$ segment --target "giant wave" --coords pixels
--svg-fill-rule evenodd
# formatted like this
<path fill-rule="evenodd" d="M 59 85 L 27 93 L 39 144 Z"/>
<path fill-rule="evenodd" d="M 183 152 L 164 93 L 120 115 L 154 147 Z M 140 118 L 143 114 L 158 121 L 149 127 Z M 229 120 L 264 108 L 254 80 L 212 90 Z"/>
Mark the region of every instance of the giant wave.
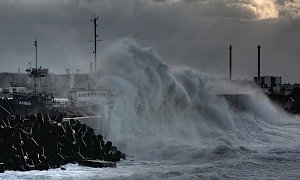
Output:
<path fill-rule="evenodd" d="M 294 118 L 282 111 L 271 103 L 263 93 L 253 87 L 247 87 L 250 96 L 244 104 L 244 111 L 236 111 L 221 97 L 217 96 L 213 89 L 224 89 L 234 91 L 242 87 L 235 85 L 224 88 L 224 82 L 222 85 L 210 80 L 209 76 L 190 68 L 177 68 L 173 71 L 151 48 L 141 48 L 136 41 L 130 38 L 124 38 L 114 43 L 103 53 L 101 66 L 102 70 L 101 75 L 98 79 L 98 83 L 110 87 L 115 93 L 114 104 L 104 125 L 102 131 L 106 137 L 114 142 L 128 154 L 140 159 L 162 159 L 188 163 L 219 158 L 218 156 L 236 156 L 245 152 L 251 152 L 253 147 L 267 145 L 275 140 L 279 141 L 285 139 L 287 135 L 275 124 L 293 122 Z"/>

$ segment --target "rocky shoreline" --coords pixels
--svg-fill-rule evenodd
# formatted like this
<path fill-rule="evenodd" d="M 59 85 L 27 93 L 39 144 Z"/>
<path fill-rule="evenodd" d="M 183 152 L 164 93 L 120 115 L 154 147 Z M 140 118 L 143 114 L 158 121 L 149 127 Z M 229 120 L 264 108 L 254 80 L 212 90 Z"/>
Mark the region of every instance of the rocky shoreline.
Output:
<path fill-rule="evenodd" d="M 59 116 L 56 117 L 38 113 L 36 116 L 32 115 L 28 117 L 14 116 L 3 117 L 0 121 L 0 171 L 11 170 L 25 171 L 32 170 L 47 170 L 51 168 L 58 168 L 67 163 L 77 163 L 94 167 L 116 167 L 114 163 L 126 158 L 124 153 L 120 152 L 110 141 L 105 142 L 101 135 L 96 135 L 93 129 L 83 124 L 76 120 L 72 119 L 66 122 L 63 122 L 63 118 Z"/>

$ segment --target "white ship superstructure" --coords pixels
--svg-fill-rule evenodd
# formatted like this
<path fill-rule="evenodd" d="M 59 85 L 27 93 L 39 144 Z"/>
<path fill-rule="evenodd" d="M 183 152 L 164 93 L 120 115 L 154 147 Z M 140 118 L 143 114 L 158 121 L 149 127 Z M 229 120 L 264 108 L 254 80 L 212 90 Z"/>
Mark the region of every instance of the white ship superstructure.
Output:
<path fill-rule="evenodd" d="M 71 89 L 69 92 L 69 100 L 79 106 L 84 105 L 92 105 L 90 104 L 99 105 L 104 105 L 108 103 L 109 99 L 113 96 L 112 92 L 103 88 L 97 88 L 95 89 Z"/>

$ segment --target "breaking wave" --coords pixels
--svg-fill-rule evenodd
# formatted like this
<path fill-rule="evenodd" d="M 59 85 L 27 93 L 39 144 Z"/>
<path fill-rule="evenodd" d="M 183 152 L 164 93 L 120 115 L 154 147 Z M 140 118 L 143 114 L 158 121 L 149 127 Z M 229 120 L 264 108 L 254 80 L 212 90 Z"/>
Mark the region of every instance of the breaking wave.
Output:
<path fill-rule="evenodd" d="M 273 106 L 265 96 L 253 88 L 249 90 L 249 95 L 243 103 L 244 109 L 239 111 L 231 107 L 223 97 L 217 96 L 213 89 L 225 89 L 223 86 L 213 81 L 206 75 L 195 70 L 187 68 L 177 68 L 175 72 L 155 54 L 151 48 L 142 48 L 132 39 L 126 38 L 116 42 L 102 54 L 101 74 L 98 83 L 107 87 L 114 91 L 113 105 L 110 110 L 107 119 L 102 125 L 102 132 L 107 139 L 111 140 L 123 151 L 137 158 L 175 160 L 189 163 L 195 161 L 208 161 L 220 158 L 233 157 L 246 153 L 255 153 L 254 147 L 263 145 L 284 139 L 287 135 L 280 127 L 274 124 L 285 123 L 293 118 Z M 229 89 L 234 92 L 237 88 L 229 85 Z"/>

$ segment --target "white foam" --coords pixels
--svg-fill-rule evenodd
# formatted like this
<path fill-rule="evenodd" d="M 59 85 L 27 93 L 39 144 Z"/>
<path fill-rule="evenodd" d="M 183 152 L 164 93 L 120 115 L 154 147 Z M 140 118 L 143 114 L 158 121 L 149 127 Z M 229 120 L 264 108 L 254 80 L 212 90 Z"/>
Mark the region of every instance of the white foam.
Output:
<path fill-rule="evenodd" d="M 269 133 L 272 124 L 282 123 L 287 119 L 292 118 L 271 104 L 265 96 L 256 90 L 249 87 L 246 88 L 252 93 L 245 105 L 245 112 L 236 112 L 227 104 L 225 100 L 217 96 L 212 89 L 217 87 L 224 88 L 227 92 L 231 89 L 212 81 L 205 75 L 192 69 L 186 68 L 181 70 L 177 68 L 176 73 L 172 73 L 168 65 L 162 61 L 160 57 L 155 54 L 151 48 L 140 48 L 135 41 L 129 38 L 125 38 L 118 41 L 105 51 L 102 57 L 102 76 L 98 78 L 98 83 L 110 88 L 115 92 L 114 105 L 112 109 L 108 120 L 105 124 L 103 132 L 107 139 L 111 140 L 119 147 L 128 154 L 143 158 L 171 159 L 186 158 L 193 158 L 191 157 L 184 157 L 193 149 L 197 153 L 208 148 L 213 148 L 223 145 L 228 145 L 234 148 L 242 144 L 246 144 L 250 142 L 261 143 L 269 143 Z M 235 92 L 238 86 L 232 86 L 232 92 Z M 245 129 L 246 125 L 254 129 Z M 258 135 L 253 132 L 262 133 Z"/>

